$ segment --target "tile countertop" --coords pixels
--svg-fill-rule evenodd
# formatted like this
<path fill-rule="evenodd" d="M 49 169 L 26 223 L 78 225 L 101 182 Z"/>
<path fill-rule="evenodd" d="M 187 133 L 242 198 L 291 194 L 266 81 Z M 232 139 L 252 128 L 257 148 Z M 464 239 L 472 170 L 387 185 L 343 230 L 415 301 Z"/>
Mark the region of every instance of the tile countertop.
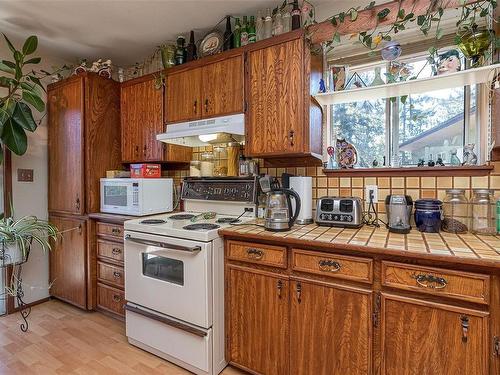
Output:
<path fill-rule="evenodd" d="M 236 225 L 218 232 L 223 236 L 250 241 L 268 241 L 297 246 L 316 246 L 327 249 L 340 250 L 348 250 L 372 254 L 402 256 L 417 259 L 422 259 L 442 261 L 450 263 L 490 267 L 500 269 L 500 236 L 477 236 L 470 233 L 458 235 L 444 232 L 438 233 L 422 233 L 414 229 L 408 235 L 391 233 L 384 227 L 377 228 L 365 226 L 359 229 L 349 229 L 321 226 L 314 224 L 302 226 L 296 225 L 288 232 L 275 232 L 265 231 L 263 226 L 254 224 Z"/>

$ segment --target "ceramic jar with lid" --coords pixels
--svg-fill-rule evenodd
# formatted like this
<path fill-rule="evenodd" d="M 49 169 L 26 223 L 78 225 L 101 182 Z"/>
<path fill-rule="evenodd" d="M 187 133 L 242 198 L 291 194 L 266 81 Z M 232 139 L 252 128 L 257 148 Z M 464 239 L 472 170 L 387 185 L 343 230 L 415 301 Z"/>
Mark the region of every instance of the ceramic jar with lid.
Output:
<path fill-rule="evenodd" d="M 469 228 L 469 203 L 465 195 L 465 189 L 448 189 L 446 192 L 446 196 L 443 201 L 443 219 L 441 229 L 446 232 L 463 234 L 468 232 Z"/>
<path fill-rule="evenodd" d="M 471 202 L 472 224 L 471 230 L 473 234 L 486 235 L 496 235 L 496 204 L 492 190 L 486 189 L 473 189 L 473 196 Z"/>
<path fill-rule="evenodd" d="M 414 214 L 416 227 L 421 232 L 433 233 L 437 233 L 440 231 L 443 215 L 443 205 L 442 201 L 435 199 L 420 199 L 415 201 L 415 210 Z"/>

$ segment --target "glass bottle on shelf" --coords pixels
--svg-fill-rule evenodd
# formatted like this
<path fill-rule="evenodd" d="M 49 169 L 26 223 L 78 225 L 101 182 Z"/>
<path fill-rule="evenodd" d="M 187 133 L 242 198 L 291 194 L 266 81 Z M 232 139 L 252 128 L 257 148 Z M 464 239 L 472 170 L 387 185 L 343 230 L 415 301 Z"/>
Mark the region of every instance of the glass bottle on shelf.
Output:
<path fill-rule="evenodd" d="M 234 48 L 237 48 L 241 46 L 241 28 L 240 19 L 238 18 L 236 18 L 234 30 L 233 35 L 233 42 Z"/>
<path fill-rule="evenodd" d="M 266 12 L 266 16 L 264 22 L 264 39 L 270 38 L 272 35 L 272 29 L 273 23 L 272 19 L 271 12 L 270 8 L 267 8 Z"/>
<path fill-rule="evenodd" d="M 178 36 L 177 39 L 177 44 L 175 54 L 175 64 L 178 65 L 184 64 L 186 62 L 185 57 L 185 40 L 184 36 Z"/>
<path fill-rule="evenodd" d="M 443 201 L 443 215 L 444 217 L 442 221 L 441 229 L 446 232 L 463 234 L 468 232 L 469 226 L 469 203 L 465 195 L 465 189 L 448 189 L 446 192 L 446 196 Z"/>
<path fill-rule="evenodd" d="M 186 49 L 186 54 L 187 56 L 186 61 L 192 61 L 197 59 L 197 50 L 195 42 L 194 33 L 194 31 L 191 31 L 190 34 L 190 40 L 188 45 Z"/>
<path fill-rule="evenodd" d="M 244 46 L 248 44 L 248 25 L 247 16 L 243 16 L 243 23 L 241 27 L 241 46 Z"/>
<path fill-rule="evenodd" d="M 225 29 L 224 36 L 223 50 L 225 51 L 234 48 L 233 43 L 231 25 L 231 17 L 227 15 L 226 20 L 226 25 Z"/>
<path fill-rule="evenodd" d="M 298 4 L 298 0 L 294 0 L 293 4 L 292 13 L 291 11 L 292 24 L 291 26 L 292 30 L 300 29 L 301 27 L 301 12 Z"/>
<path fill-rule="evenodd" d="M 283 33 L 283 29 L 282 16 L 280 12 L 278 12 L 275 16 L 273 28 L 273 36 L 275 36 L 279 35 Z"/>
<path fill-rule="evenodd" d="M 255 20 L 254 16 L 250 16 L 250 22 L 248 26 L 248 43 L 255 43 L 256 41 L 256 29 Z"/>
<path fill-rule="evenodd" d="M 488 189 L 473 189 L 473 197 L 471 201 L 472 223 L 472 227 L 471 229 L 472 233 L 480 235 L 496 235 L 496 203 L 493 195 L 493 191 Z"/>
<path fill-rule="evenodd" d="M 291 31 L 291 16 L 290 12 L 286 11 L 282 16 L 283 28 L 283 33 L 285 33 Z"/>
<path fill-rule="evenodd" d="M 375 76 L 373 80 L 370 85 L 370 86 L 374 86 L 381 85 L 385 84 L 381 76 L 381 67 L 376 67 L 375 70 Z"/>
<path fill-rule="evenodd" d="M 264 39 L 264 21 L 262 16 L 262 12 L 259 10 L 257 15 L 256 24 L 256 40 L 258 41 Z"/>

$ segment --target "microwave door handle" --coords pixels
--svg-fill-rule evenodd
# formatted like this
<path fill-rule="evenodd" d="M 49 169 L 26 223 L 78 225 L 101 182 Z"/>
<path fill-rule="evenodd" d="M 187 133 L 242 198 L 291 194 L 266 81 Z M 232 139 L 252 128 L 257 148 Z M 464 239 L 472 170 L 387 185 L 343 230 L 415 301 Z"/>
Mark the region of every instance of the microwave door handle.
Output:
<path fill-rule="evenodd" d="M 170 244 L 159 241 L 147 240 L 143 239 L 135 238 L 130 235 L 126 235 L 125 240 L 148 246 L 160 247 L 164 249 L 182 251 L 191 253 L 195 253 L 201 251 L 201 246 L 196 246 L 192 247 Z"/>

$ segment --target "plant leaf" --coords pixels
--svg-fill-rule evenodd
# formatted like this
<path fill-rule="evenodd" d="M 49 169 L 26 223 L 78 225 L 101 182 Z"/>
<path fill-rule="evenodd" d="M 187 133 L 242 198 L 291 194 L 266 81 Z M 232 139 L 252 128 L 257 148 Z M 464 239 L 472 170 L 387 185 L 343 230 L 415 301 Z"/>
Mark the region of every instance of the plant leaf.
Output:
<path fill-rule="evenodd" d="M 350 13 L 350 15 L 351 21 L 355 21 L 358 17 L 358 11 L 356 9 L 352 9 Z"/>
<path fill-rule="evenodd" d="M 28 105 L 22 102 L 18 102 L 15 107 L 14 112 L 12 116 L 13 120 L 25 129 L 31 132 L 35 132 L 37 125 L 33 117 L 32 112 Z"/>
<path fill-rule="evenodd" d="M 21 61 L 23 57 L 22 53 L 18 51 L 15 51 L 13 57 L 14 55 L 14 58 L 17 64 L 19 64 Z"/>
<path fill-rule="evenodd" d="M 15 74 L 15 70 L 6 65 L 3 61 L 0 61 L 0 70 L 7 73 L 14 75 Z"/>
<path fill-rule="evenodd" d="M 422 26 L 424 24 L 425 20 L 426 19 L 424 15 L 419 15 L 417 18 L 417 24 L 418 26 Z"/>
<path fill-rule="evenodd" d="M 22 91 L 22 96 L 23 100 L 24 100 L 33 106 L 37 111 L 42 112 L 45 110 L 45 104 L 41 98 L 37 95 L 29 91 L 25 90 Z"/>
<path fill-rule="evenodd" d="M 26 152 L 27 148 L 27 136 L 23 128 L 10 117 L 4 125 L 1 137 L 3 144 L 13 152 L 18 155 L 22 155 Z"/>
<path fill-rule="evenodd" d="M 15 69 L 16 65 L 16 64 L 10 61 L 6 60 L 2 60 L 3 64 L 4 64 L 10 68 Z"/>
<path fill-rule="evenodd" d="M 436 39 L 438 39 L 438 40 L 442 38 L 444 34 L 444 32 L 442 28 L 438 28 L 436 32 Z"/>
<path fill-rule="evenodd" d="M 41 62 L 41 58 L 39 57 L 34 57 L 36 58 L 32 58 L 24 62 L 24 64 L 37 64 Z"/>
<path fill-rule="evenodd" d="M 7 99 L 0 107 L 0 136 L 2 133 L 4 124 L 10 119 L 14 111 L 15 107 L 15 101 L 10 99 Z"/>
<path fill-rule="evenodd" d="M 31 75 L 27 77 L 29 78 L 28 79 L 37 85 L 45 92 L 46 92 L 45 86 L 43 85 L 38 77 Z"/>
<path fill-rule="evenodd" d="M 387 17 L 390 12 L 390 9 L 388 8 L 384 8 L 384 9 L 379 12 L 378 12 L 377 16 L 379 20 L 381 20 Z"/>
<path fill-rule="evenodd" d="M 15 48 L 6 35 L 2 33 L 2 36 L 3 34 L 5 40 L 6 40 L 8 46 L 12 53 L 15 53 L 16 51 L 16 49 Z"/>
<path fill-rule="evenodd" d="M 37 48 L 38 44 L 38 39 L 36 36 L 32 35 L 33 36 L 28 37 L 25 42 L 23 46 L 22 51 L 24 55 L 29 55 L 35 52 Z"/>

